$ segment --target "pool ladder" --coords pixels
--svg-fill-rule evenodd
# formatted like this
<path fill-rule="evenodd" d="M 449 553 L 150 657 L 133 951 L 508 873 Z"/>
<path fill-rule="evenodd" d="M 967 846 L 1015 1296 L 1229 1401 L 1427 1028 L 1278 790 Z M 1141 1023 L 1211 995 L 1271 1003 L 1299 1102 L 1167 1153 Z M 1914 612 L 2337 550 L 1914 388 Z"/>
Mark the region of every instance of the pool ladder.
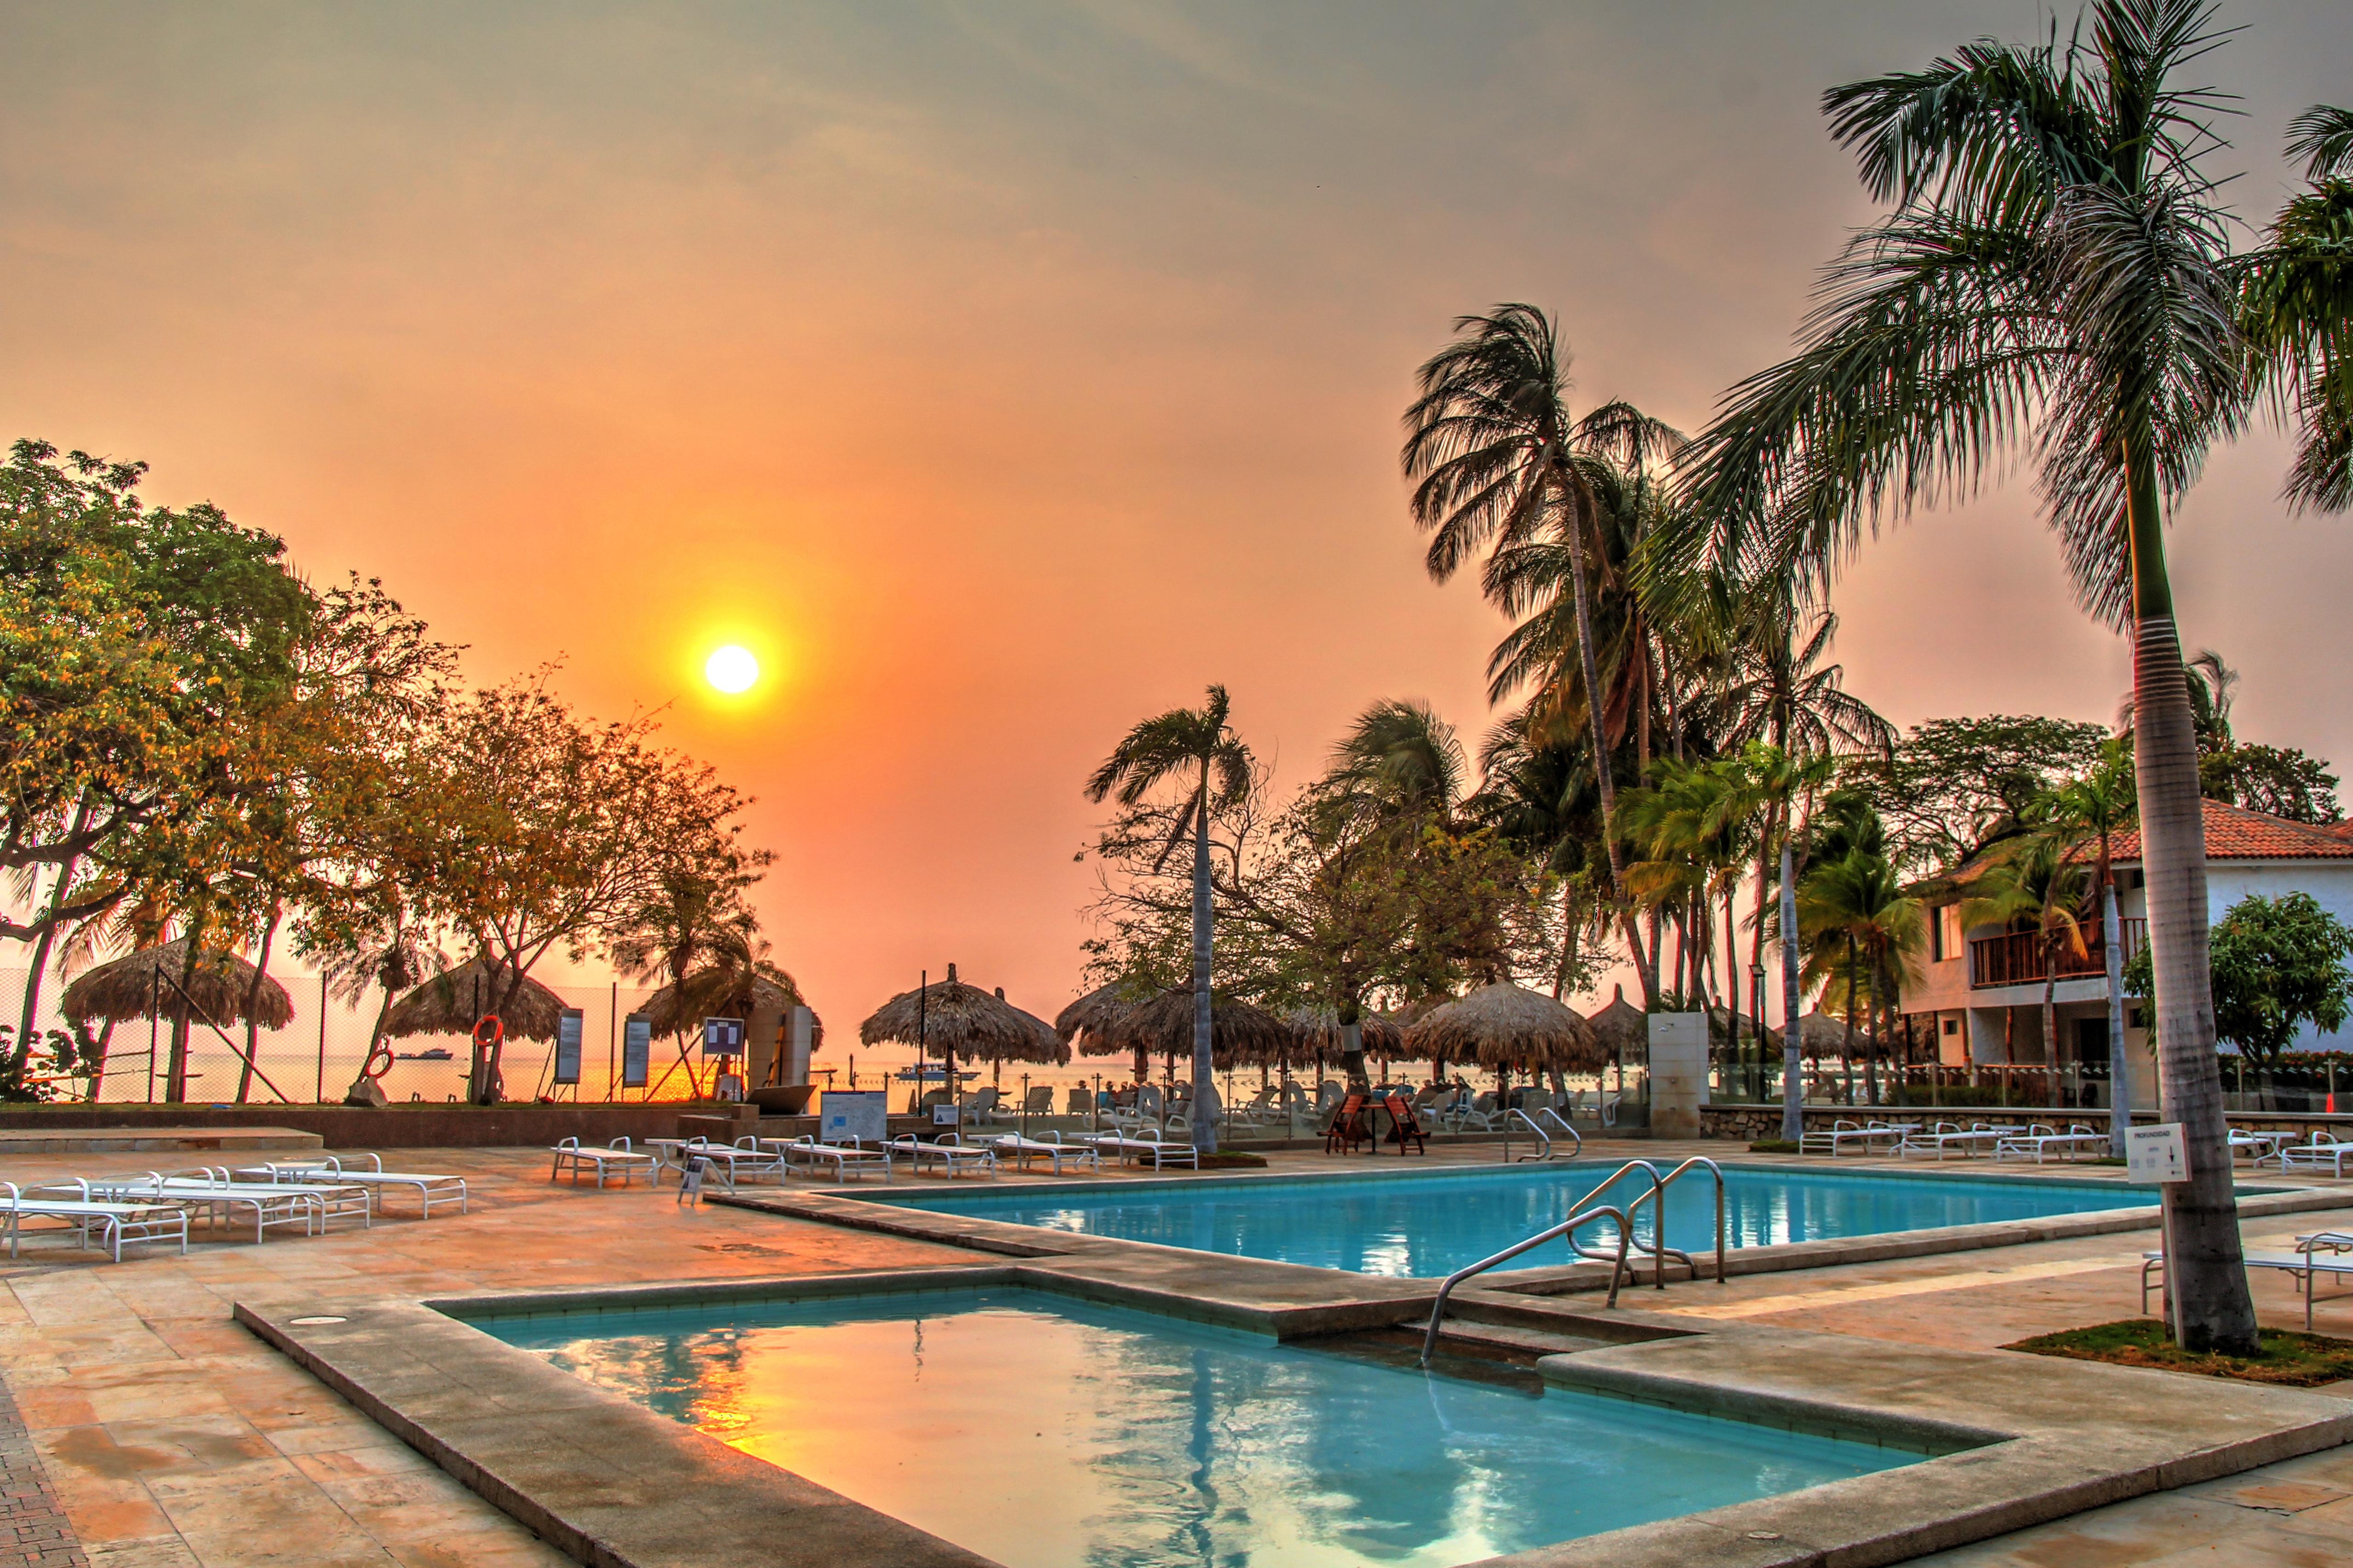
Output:
<path fill-rule="evenodd" d="M 1524 1110 L 1514 1107 L 1507 1115 L 1507 1129 L 1510 1121 L 1515 1120 L 1534 1134 L 1541 1146 L 1535 1154 L 1520 1156 L 1514 1163 L 1547 1162 L 1556 1157 L 1553 1140 L 1541 1123 Z M 1566 1134 L 1572 1143 L 1567 1158 L 1575 1159 L 1582 1155 L 1582 1135 L 1555 1110 L 1547 1106 L 1537 1114 L 1550 1120 L 1557 1130 Z"/>
<path fill-rule="evenodd" d="M 1651 1178 L 1651 1186 L 1623 1208 L 1599 1204 L 1576 1211 L 1566 1220 L 1488 1258 L 1456 1271 L 1443 1279 L 1432 1305 L 1419 1364 L 1427 1367 L 1441 1333 L 1446 1305 L 1456 1286 L 1551 1240 L 1564 1237 L 1577 1257 L 1611 1263 L 1613 1271 L 1605 1308 L 1616 1306 L 1622 1279 L 1628 1276 L 1628 1252 L 1633 1230 L 1632 1218 L 1646 1202 L 1653 1205 L 1653 1287 L 1664 1289 L 1664 1262 L 1671 1256 L 1683 1263 L 1694 1279 L 1699 1268 L 1688 1254 L 1663 1243 L 1663 1194 L 1669 1186 L 1699 1166 L 1713 1176 L 1715 1200 L 1715 1280 L 1721 1286 L 1726 1279 L 1725 1186 L 1720 1167 L 1711 1158 L 1693 1155 L 1662 1176 L 1652 1162 L 1638 1159 L 1626 1162 L 1592 1192 L 1602 1193 L 1630 1173 L 1640 1169 Z M 1576 1240 L 1576 1230 L 1605 1216 L 1617 1221 L 1619 1240 L 1615 1255 L 1585 1247 Z"/>

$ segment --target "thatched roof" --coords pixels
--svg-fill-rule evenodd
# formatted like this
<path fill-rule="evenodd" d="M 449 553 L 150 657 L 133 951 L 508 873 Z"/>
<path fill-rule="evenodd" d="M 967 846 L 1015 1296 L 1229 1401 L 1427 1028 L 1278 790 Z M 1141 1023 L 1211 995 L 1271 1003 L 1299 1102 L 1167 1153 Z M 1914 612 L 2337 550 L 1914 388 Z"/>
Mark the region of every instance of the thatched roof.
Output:
<path fill-rule="evenodd" d="M 1082 1055 L 1104 1056 L 1125 1054 L 1130 1048 L 1113 1037 L 1116 1023 L 1134 1004 L 1117 982 L 1098 987 L 1068 1005 L 1054 1019 L 1054 1031 L 1064 1043 L 1075 1045 Z"/>
<path fill-rule="evenodd" d="M 385 1037 L 392 1039 L 426 1035 L 470 1035 L 481 1015 L 491 1010 L 511 976 L 497 963 L 480 955 L 453 969 L 426 981 L 396 999 L 385 1017 Z M 508 1004 L 499 1011 L 506 1037 L 552 1043 L 557 1038 L 560 1016 L 568 1005 L 550 988 L 525 974 Z"/>
<path fill-rule="evenodd" d="M 1417 1049 L 1452 1060 L 1471 1059 L 1489 1067 L 1519 1067 L 1570 1072 L 1596 1072 L 1616 1059 L 1581 1017 L 1559 1002 L 1506 981 L 1480 987 L 1462 998 L 1433 1010 L 1407 1031 L 1409 1043 Z"/>
<path fill-rule="evenodd" d="M 91 1020 L 126 1021 L 147 1016 L 152 1007 L 161 1017 L 174 1017 L 189 946 L 184 938 L 96 965 L 68 984 L 60 1004 L 65 1018 L 77 1026 Z M 243 1021 L 256 970 L 248 961 L 219 950 L 199 949 L 194 972 L 185 982 L 194 1018 L 221 1026 Z M 255 1001 L 254 1018 L 263 1028 L 280 1029 L 292 1021 L 294 1011 L 290 995 L 275 979 L 265 979 Z"/>
<path fill-rule="evenodd" d="M 1801 1015 L 1799 1021 L 1799 1039 L 1801 1049 L 1810 1054 L 1836 1056 L 1842 1051 L 1847 1031 L 1846 1021 L 1816 1010 Z M 1867 1051 L 1867 1031 L 1858 1026 L 1855 1035 L 1858 1056 Z"/>
<path fill-rule="evenodd" d="M 1345 1049 L 1342 1027 L 1335 1010 L 1298 1008 L 1282 1016 L 1294 1033 L 1300 1048 L 1336 1054 Z M 1371 1009 L 1360 1013 L 1359 1028 L 1362 1048 L 1366 1054 L 1397 1060 L 1412 1055 L 1404 1028 L 1396 1018 Z"/>
<path fill-rule="evenodd" d="M 1647 1013 L 1624 1000 L 1622 986 L 1618 988 L 1611 1003 L 1587 1019 L 1587 1023 L 1610 1060 L 1630 1059 L 1638 1062 L 1646 1060 L 1649 1042 Z"/>
<path fill-rule="evenodd" d="M 1708 1008 L 1711 1036 L 1715 1042 L 1728 1045 L 1732 1037 L 1732 1016 L 1726 1008 L 1719 1005 Z M 1743 1014 L 1738 1017 L 1738 1037 L 1744 1048 L 1753 1047 L 1757 1038 L 1757 1026 L 1752 1015 Z M 1764 1037 L 1769 1047 L 1778 1049 L 1781 1038 L 1779 1031 L 1768 1025 L 1764 1027 Z"/>
<path fill-rule="evenodd" d="M 922 1045 L 926 1055 L 970 1060 L 1020 1061 L 1062 1065 L 1071 1055 L 1052 1026 L 978 987 L 959 981 L 953 963 L 944 980 L 895 996 L 860 1025 L 860 1041 L 870 1046 L 890 1043 Z"/>
<path fill-rule="evenodd" d="M 1219 1069 L 1277 1060 L 1284 1052 L 1298 1050 L 1297 1035 L 1277 1016 L 1248 1003 L 1219 996 L 1212 991 L 1211 1039 L 1213 1064 Z M 1195 997 L 1189 986 L 1173 988 L 1125 1012 L 1112 1028 L 1112 1037 L 1121 1050 L 1143 1049 L 1157 1054 L 1188 1056 L 1194 1047 Z"/>
<path fill-rule="evenodd" d="M 754 973 L 747 984 L 740 972 L 690 973 L 681 1002 L 681 989 L 675 984 L 658 988 L 638 1009 L 659 1036 L 698 1027 L 704 1016 L 748 1017 L 752 1012 L 764 1009 L 787 1010 L 804 1001 L 797 991 L 771 976 Z M 812 1050 L 822 1047 L 823 1023 L 813 1013 Z"/>

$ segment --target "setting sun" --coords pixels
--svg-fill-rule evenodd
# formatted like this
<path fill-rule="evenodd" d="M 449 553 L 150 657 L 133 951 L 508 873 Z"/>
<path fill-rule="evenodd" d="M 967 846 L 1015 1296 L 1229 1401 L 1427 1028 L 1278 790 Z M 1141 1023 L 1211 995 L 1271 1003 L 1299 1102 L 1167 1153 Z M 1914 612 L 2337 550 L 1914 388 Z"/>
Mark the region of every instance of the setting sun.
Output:
<path fill-rule="evenodd" d="M 704 668 L 704 675 L 711 686 L 723 693 L 740 694 L 749 689 L 760 678 L 760 667 L 757 658 L 747 649 L 738 645 L 727 645 L 711 653 Z"/>

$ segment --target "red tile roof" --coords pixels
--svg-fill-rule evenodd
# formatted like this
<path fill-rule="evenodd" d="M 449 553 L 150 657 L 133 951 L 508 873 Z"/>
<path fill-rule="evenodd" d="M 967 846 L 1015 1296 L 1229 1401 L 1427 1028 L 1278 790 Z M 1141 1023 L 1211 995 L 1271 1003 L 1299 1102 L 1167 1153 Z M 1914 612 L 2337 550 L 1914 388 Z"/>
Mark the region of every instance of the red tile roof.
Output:
<path fill-rule="evenodd" d="M 2209 799 L 2202 801 L 2205 844 L 2208 860 L 2353 859 L 2353 825 L 2316 826 L 2298 823 Z M 2113 859 L 2124 863 L 2138 863 L 2143 856 L 2137 828 L 2120 834 L 2113 843 Z"/>

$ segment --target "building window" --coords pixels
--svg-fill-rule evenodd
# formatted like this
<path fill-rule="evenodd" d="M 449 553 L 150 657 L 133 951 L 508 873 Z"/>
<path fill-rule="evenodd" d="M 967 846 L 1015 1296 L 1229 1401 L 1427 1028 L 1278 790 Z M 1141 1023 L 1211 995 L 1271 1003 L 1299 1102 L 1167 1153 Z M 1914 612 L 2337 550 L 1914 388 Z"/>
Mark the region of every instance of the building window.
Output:
<path fill-rule="evenodd" d="M 1940 962 L 1962 957 L 1964 949 L 1959 904 L 1954 903 L 1939 906 L 1936 910 L 1931 931 L 1932 960 Z"/>
<path fill-rule="evenodd" d="M 1958 1033 L 1957 1020 L 1948 1018 L 1942 1021 L 1942 1033 L 1947 1036 L 1953 1036 Z"/>

